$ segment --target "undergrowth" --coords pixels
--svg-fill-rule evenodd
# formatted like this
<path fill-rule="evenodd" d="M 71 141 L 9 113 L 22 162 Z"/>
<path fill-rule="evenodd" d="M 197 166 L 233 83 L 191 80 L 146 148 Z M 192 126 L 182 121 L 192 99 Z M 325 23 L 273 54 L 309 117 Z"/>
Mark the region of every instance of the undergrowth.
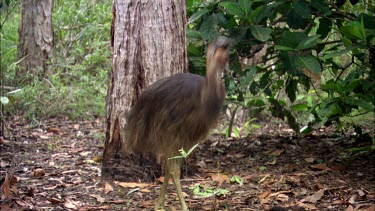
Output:
<path fill-rule="evenodd" d="M 6 115 L 11 116 L 21 116 L 31 123 L 35 123 L 47 118 L 64 116 L 73 119 L 87 119 L 105 115 L 105 97 L 107 93 L 107 80 L 111 65 L 110 40 L 110 24 L 112 16 L 111 11 L 112 1 L 94 0 L 89 2 L 82 0 L 70 1 L 56 0 L 53 11 L 54 48 L 51 63 L 52 75 L 47 78 L 27 84 L 15 85 L 14 80 L 18 62 L 17 58 L 18 30 L 20 18 L 19 11 L 19 5 L 14 9 L 1 30 L 1 62 L 4 75 L 3 82 L 9 88 L 3 94 L 9 98 L 9 102 L 5 107 Z"/>

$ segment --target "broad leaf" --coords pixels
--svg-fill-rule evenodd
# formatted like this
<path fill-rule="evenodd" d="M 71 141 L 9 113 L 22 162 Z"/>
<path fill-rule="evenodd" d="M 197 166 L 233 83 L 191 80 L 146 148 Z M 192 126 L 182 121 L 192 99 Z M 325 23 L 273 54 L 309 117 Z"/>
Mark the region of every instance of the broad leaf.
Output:
<path fill-rule="evenodd" d="M 307 105 L 305 104 L 294 104 L 296 105 L 292 105 L 291 108 L 292 110 L 297 111 L 307 111 L 308 109 Z"/>
<path fill-rule="evenodd" d="M 357 21 L 353 21 L 347 25 L 340 28 L 340 31 L 343 35 L 344 36 L 350 39 L 360 39 L 358 40 L 366 41 L 366 36 L 364 27 L 363 22 L 361 23 Z"/>
<path fill-rule="evenodd" d="M 259 94 L 258 93 L 260 89 L 259 86 L 259 83 L 255 81 L 253 81 L 250 86 L 249 89 L 250 93 L 253 95 Z"/>
<path fill-rule="evenodd" d="M 332 14 L 332 12 L 328 6 L 325 1 L 321 0 L 312 0 L 311 2 L 311 6 L 313 7 L 320 12 L 326 14 L 324 15 L 328 16 Z"/>
<path fill-rule="evenodd" d="M 296 63 L 300 70 L 303 68 L 306 68 L 311 71 L 315 73 L 316 74 L 320 75 L 321 73 L 321 66 L 319 62 L 316 57 L 308 55 L 298 55 L 300 56 L 296 56 Z"/>
<path fill-rule="evenodd" d="M 209 10 L 205 8 L 204 8 L 202 9 L 201 9 L 197 12 L 192 15 L 189 19 L 187 24 L 190 24 L 194 22 L 204 15 L 205 14 L 209 12 Z"/>
<path fill-rule="evenodd" d="M 331 30 L 332 22 L 330 19 L 326 18 L 321 18 L 319 21 L 319 28 L 317 30 L 317 34 L 320 34 L 322 39 L 326 37 Z"/>
<path fill-rule="evenodd" d="M 254 37 L 260 41 L 264 42 L 270 39 L 271 29 L 261 26 L 253 26 L 249 29 L 251 29 L 251 32 Z"/>
<path fill-rule="evenodd" d="M 290 127 L 297 133 L 300 133 L 300 129 L 298 124 L 295 118 L 291 113 L 291 112 L 285 109 L 284 110 L 284 115 L 287 119 L 287 122 Z"/>
<path fill-rule="evenodd" d="M 275 50 L 290 51 L 294 50 L 294 48 L 286 46 L 276 45 L 275 48 Z"/>
<path fill-rule="evenodd" d="M 365 101 L 361 99 L 347 98 L 343 101 L 346 103 L 354 106 L 358 106 L 363 108 L 364 109 L 368 111 L 372 111 L 374 108 L 374 106 L 368 102 Z"/>
<path fill-rule="evenodd" d="M 320 58 L 323 60 L 327 60 L 334 57 L 340 56 L 344 54 L 346 54 L 353 50 L 354 49 L 360 47 L 356 45 L 355 46 L 351 46 L 346 48 L 347 49 L 332 52 Z"/>
<path fill-rule="evenodd" d="M 246 17 L 248 17 L 251 12 L 251 0 L 238 0 L 238 3 L 241 8 L 245 14 Z"/>
<path fill-rule="evenodd" d="M 266 103 L 261 99 L 251 99 L 253 100 L 249 100 L 246 104 L 246 106 L 257 107 L 262 107 L 266 105 Z"/>
<path fill-rule="evenodd" d="M 303 18 L 310 18 L 311 11 L 310 10 L 309 6 L 305 1 L 301 0 L 299 1 L 293 1 L 293 7 L 296 13 Z"/>
<path fill-rule="evenodd" d="M 204 19 L 201 25 L 200 30 L 202 38 L 206 40 L 211 40 L 216 37 L 218 36 L 218 32 L 217 28 L 218 28 L 216 16 L 214 14 Z"/>
<path fill-rule="evenodd" d="M 306 27 L 308 22 L 308 18 L 310 18 L 310 14 L 311 12 L 306 2 L 302 1 L 294 1 L 292 5 L 293 5 L 293 8 L 288 12 L 287 17 L 287 22 L 290 27 L 294 29 L 297 29 Z"/>
<path fill-rule="evenodd" d="M 305 38 L 305 39 L 300 42 L 296 48 L 297 50 L 301 50 L 310 48 L 315 47 L 318 43 L 319 39 L 321 35 L 313 35 L 313 36 Z"/>
<path fill-rule="evenodd" d="M 199 31 L 194 30 L 190 29 L 187 29 L 186 32 L 186 36 L 190 39 L 201 39 L 201 35 Z"/>
<path fill-rule="evenodd" d="M 226 8 L 227 13 L 231 15 L 237 15 L 238 17 L 242 17 L 242 18 L 246 17 L 246 15 L 245 13 L 238 4 L 239 3 L 233 2 L 220 2 L 219 5 Z"/>
<path fill-rule="evenodd" d="M 287 83 L 285 90 L 287 95 L 291 102 L 294 102 L 296 99 L 297 84 L 296 80 L 295 82 L 292 78 L 288 81 L 288 85 Z"/>
<path fill-rule="evenodd" d="M 300 73 L 299 69 L 296 64 L 295 60 L 296 56 L 297 55 L 290 51 L 287 51 L 289 52 L 283 51 L 281 52 L 281 56 L 283 64 L 283 65 L 286 71 L 290 74 L 294 76 L 296 75 L 300 75 Z"/>
<path fill-rule="evenodd" d="M 297 47 L 303 40 L 308 39 L 308 36 L 305 34 L 301 32 L 295 32 L 285 31 L 282 35 L 281 42 L 280 42 L 282 46 L 287 46 L 293 48 L 297 48 Z"/>

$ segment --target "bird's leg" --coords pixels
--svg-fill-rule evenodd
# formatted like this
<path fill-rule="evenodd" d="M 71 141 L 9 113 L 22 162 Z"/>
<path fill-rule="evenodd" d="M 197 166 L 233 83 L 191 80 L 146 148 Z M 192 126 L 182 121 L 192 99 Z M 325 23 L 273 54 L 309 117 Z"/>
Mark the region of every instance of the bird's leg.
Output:
<path fill-rule="evenodd" d="M 185 202 L 184 197 L 182 193 L 182 190 L 180 182 L 180 176 L 181 172 L 180 171 L 180 167 L 181 159 L 170 159 L 172 160 L 167 160 L 168 165 L 168 169 L 172 178 L 173 181 L 176 187 L 177 194 L 181 205 L 181 209 L 184 211 L 188 211 L 188 208 Z"/>
<path fill-rule="evenodd" d="M 169 181 L 170 176 L 169 172 L 168 161 L 165 161 L 163 165 L 164 167 L 164 179 L 163 184 L 160 191 L 160 195 L 158 199 L 158 201 L 155 207 L 155 211 L 162 209 L 163 210 L 168 210 L 165 207 L 164 202 L 165 204 L 165 196 L 167 189 Z"/>

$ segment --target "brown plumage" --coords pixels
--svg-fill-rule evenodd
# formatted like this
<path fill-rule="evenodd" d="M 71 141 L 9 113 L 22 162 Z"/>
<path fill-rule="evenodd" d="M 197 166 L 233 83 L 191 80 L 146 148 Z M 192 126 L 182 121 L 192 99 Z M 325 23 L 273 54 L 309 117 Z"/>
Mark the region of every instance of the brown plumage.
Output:
<path fill-rule="evenodd" d="M 177 193 L 181 204 L 182 210 L 188 210 L 183 197 L 179 179 L 180 177 L 180 159 L 167 159 L 179 154 L 180 149 L 188 150 L 204 138 L 210 129 L 215 125 L 225 98 L 225 89 L 221 79 L 221 74 L 228 61 L 227 47 L 229 42 L 228 39 L 221 37 L 209 45 L 206 56 L 207 58 L 206 77 L 187 73 L 185 74 L 178 74 L 159 80 L 147 88 L 130 111 L 127 117 L 127 127 L 125 133 L 125 138 L 133 151 L 153 153 L 156 156 L 161 157 L 164 167 L 164 181 L 159 199 L 155 209 L 164 208 L 164 202 L 165 194 L 169 178 L 171 177 L 176 186 Z"/>

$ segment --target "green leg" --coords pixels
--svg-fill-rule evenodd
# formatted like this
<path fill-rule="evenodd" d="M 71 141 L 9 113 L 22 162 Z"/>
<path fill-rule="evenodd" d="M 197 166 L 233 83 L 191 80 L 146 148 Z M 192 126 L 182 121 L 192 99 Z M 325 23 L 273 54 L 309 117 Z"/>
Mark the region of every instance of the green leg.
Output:
<path fill-rule="evenodd" d="M 184 197 L 182 193 L 182 190 L 180 182 L 180 165 L 181 161 L 182 160 L 178 159 L 167 160 L 169 167 L 169 171 L 173 181 L 176 187 L 178 197 L 181 205 L 181 209 L 184 211 L 188 211 L 188 208 L 185 202 Z"/>
<path fill-rule="evenodd" d="M 164 164 L 164 179 L 163 184 L 161 188 L 160 195 L 158 199 L 158 201 L 155 207 L 155 211 L 160 210 L 168 210 L 165 207 L 164 202 L 165 204 L 165 196 L 167 189 L 169 181 L 170 176 L 167 163 L 166 161 Z"/>

